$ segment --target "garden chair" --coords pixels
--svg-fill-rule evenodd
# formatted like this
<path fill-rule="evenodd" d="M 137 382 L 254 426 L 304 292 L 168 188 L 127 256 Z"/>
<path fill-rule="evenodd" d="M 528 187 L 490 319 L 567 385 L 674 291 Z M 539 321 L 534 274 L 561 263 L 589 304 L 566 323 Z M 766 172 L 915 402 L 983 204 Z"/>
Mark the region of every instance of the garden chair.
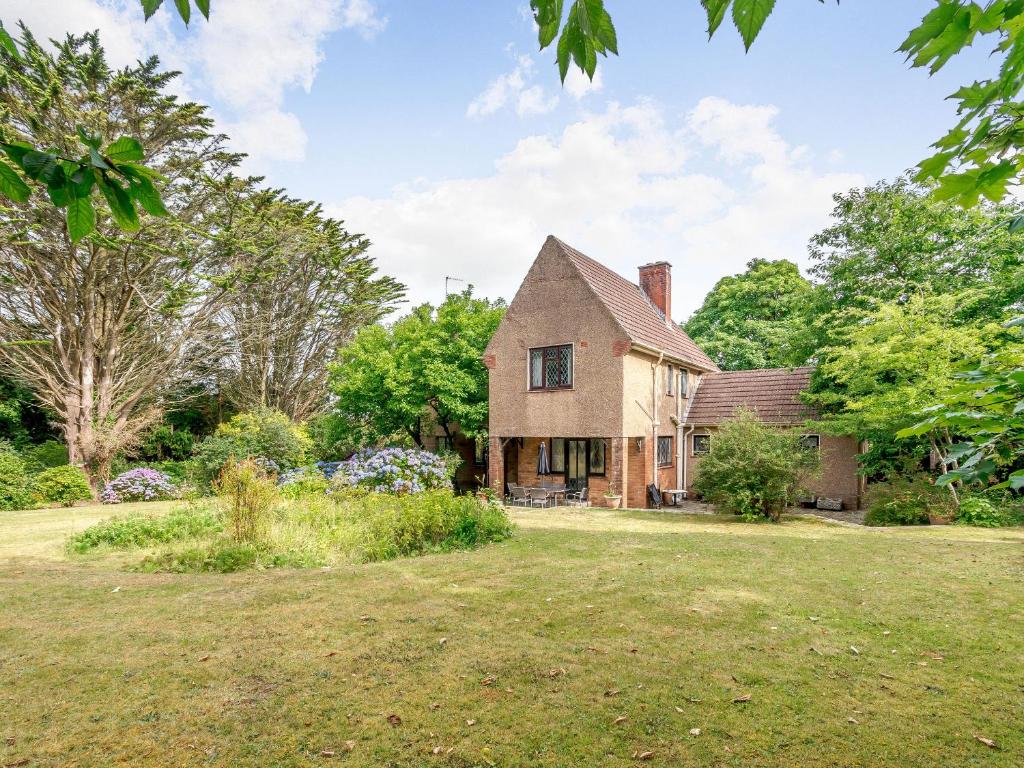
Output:
<path fill-rule="evenodd" d="M 569 506 L 578 507 L 590 507 L 589 491 L 589 487 L 585 486 L 579 491 L 566 494 L 566 501 Z"/>
<path fill-rule="evenodd" d="M 529 502 L 531 507 L 547 507 L 549 502 L 549 493 L 547 489 L 543 488 L 530 488 L 528 490 Z"/>
<path fill-rule="evenodd" d="M 516 485 L 510 485 L 511 501 L 511 506 L 525 506 L 529 505 L 530 500 L 528 496 L 527 490 L 524 486 Z"/>

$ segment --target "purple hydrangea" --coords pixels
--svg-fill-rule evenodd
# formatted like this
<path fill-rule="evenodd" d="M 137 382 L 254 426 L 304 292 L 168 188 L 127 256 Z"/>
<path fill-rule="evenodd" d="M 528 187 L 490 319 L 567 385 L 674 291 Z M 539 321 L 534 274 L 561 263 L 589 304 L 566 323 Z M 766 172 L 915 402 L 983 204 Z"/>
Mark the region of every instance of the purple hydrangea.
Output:
<path fill-rule="evenodd" d="M 335 474 L 336 481 L 340 476 L 349 485 L 383 493 L 406 494 L 441 488 L 451 489 L 450 471 L 443 457 L 419 449 L 387 448 L 381 450 L 360 452 L 339 466 Z"/>
<path fill-rule="evenodd" d="M 111 504 L 135 501 L 152 501 L 171 498 L 175 496 L 177 489 L 167 474 L 148 468 L 137 468 L 122 473 L 107 483 L 101 495 L 101 502 Z"/>

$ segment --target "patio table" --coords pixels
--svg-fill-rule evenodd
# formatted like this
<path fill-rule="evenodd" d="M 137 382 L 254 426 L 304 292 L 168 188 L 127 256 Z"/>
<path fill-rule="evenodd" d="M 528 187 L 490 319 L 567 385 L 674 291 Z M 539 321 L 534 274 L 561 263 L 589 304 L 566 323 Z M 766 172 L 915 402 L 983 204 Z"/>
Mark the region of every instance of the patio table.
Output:
<path fill-rule="evenodd" d="M 671 506 L 679 506 L 681 500 L 685 500 L 687 497 L 687 491 L 684 489 L 666 489 L 661 492 L 668 499 Z"/>

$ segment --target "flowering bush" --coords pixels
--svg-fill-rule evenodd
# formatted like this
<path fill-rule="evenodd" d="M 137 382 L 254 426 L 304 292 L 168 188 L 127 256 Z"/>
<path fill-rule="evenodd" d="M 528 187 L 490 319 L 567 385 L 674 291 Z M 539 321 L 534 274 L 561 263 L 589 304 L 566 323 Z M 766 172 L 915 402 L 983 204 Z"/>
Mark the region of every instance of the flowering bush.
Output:
<path fill-rule="evenodd" d="M 428 490 L 452 488 L 451 477 L 453 470 L 444 458 L 433 453 L 416 449 L 389 448 L 381 450 L 360 452 L 339 466 L 334 476 L 334 485 L 358 487 L 380 493 L 405 494 L 422 492 Z"/>
<path fill-rule="evenodd" d="M 314 496 L 323 496 L 329 491 L 330 485 L 327 477 L 318 465 L 313 467 L 302 467 L 290 470 L 280 475 L 277 483 L 283 496 L 290 499 L 299 499 Z"/>
<path fill-rule="evenodd" d="M 101 495 L 101 502 L 109 504 L 136 501 L 151 501 L 172 498 L 176 495 L 177 488 L 167 474 L 148 468 L 136 468 L 122 473 L 107 483 Z"/>

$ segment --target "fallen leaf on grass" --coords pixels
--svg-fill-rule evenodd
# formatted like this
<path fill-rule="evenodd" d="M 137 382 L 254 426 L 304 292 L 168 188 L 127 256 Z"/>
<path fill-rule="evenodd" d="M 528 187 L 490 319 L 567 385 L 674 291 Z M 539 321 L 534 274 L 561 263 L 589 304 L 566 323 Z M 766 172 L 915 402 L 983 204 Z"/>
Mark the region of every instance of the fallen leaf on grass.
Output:
<path fill-rule="evenodd" d="M 206 655 L 201 657 L 197 660 L 200 662 L 204 662 L 210 659 L 210 655 Z"/>
<path fill-rule="evenodd" d="M 13 737 L 7 737 L 6 736 L 5 741 L 6 746 L 14 746 L 16 742 L 15 738 Z"/>
<path fill-rule="evenodd" d="M 120 591 L 122 587 L 118 586 L 111 590 L 111 593 L 116 593 Z"/>
<path fill-rule="evenodd" d="M 564 668 L 553 668 L 548 671 L 547 676 L 552 679 L 568 674 Z"/>
<path fill-rule="evenodd" d="M 860 651 L 854 646 L 851 645 L 849 648 L 850 652 L 854 655 L 860 655 Z"/>
<path fill-rule="evenodd" d="M 359 616 L 359 621 L 364 622 L 370 621 L 371 620 L 371 616 L 367 615 L 363 615 Z"/>
<path fill-rule="evenodd" d="M 894 680 L 895 678 L 894 676 L 883 672 L 884 673 L 879 673 L 881 677 L 885 679 Z"/>
<path fill-rule="evenodd" d="M 440 708 L 441 704 L 437 702 L 434 702 L 429 705 L 431 710 L 436 710 Z"/>
<path fill-rule="evenodd" d="M 606 697 L 613 697 L 618 695 L 622 691 L 616 689 L 605 690 L 604 695 Z"/>
<path fill-rule="evenodd" d="M 401 717 L 398 715 L 393 713 L 386 716 L 387 722 L 393 726 L 401 725 L 402 721 Z"/>
<path fill-rule="evenodd" d="M 443 750 L 443 746 L 437 746 L 432 749 L 432 754 L 437 755 L 441 754 Z"/>
<path fill-rule="evenodd" d="M 325 757 L 334 757 L 336 753 L 332 750 L 325 749 L 321 751 L 320 756 Z"/>
<path fill-rule="evenodd" d="M 331 651 L 327 653 L 324 656 L 328 658 L 336 656 L 338 652 L 336 651 Z"/>
<path fill-rule="evenodd" d="M 357 743 L 353 740 L 347 740 L 344 744 L 346 751 L 353 751 Z"/>
<path fill-rule="evenodd" d="M 447 637 L 443 637 L 439 639 L 439 645 L 442 646 L 446 645 L 447 641 Z"/>
<path fill-rule="evenodd" d="M 638 760 L 645 761 L 650 760 L 654 755 L 653 751 L 649 751 L 634 752 L 633 757 Z"/>
<path fill-rule="evenodd" d="M 12 763 L 4 764 L 3 768 L 20 768 L 21 766 L 25 766 L 29 764 L 29 758 L 24 758 Z"/>
<path fill-rule="evenodd" d="M 752 698 L 752 694 L 744 694 L 740 696 L 733 699 L 731 703 L 742 703 L 749 702 Z"/>
<path fill-rule="evenodd" d="M 466 725 L 470 727 L 471 727 L 476 724 L 477 721 L 474 719 L 468 719 L 470 720 L 466 720 Z"/>
<path fill-rule="evenodd" d="M 492 676 L 484 677 L 479 683 L 483 686 L 490 686 L 496 681 L 496 677 Z"/>
<path fill-rule="evenodd" d="M 628 717 L 624 715 L 620 715 L 613 720 L 613 725 L 617 725 L 622 723 L 628 720 Z"/>
<path fill-rule="evenodd" d="M 852 717 L 848 717 L 847 720 L 850 723 L 855 724 L 859 724 L 858 720 Z"/>
<path fill-rule="evenodd" d="M 701 729 L 699 728 L 693 728 L 688 732 L 693 736 L 699 736 L 701 733 Z"/>
<path fill-rule="evenodd" d="M 678 713 L 684 713 L 684 710 L 681 708 L 677 706 L 675 706 L 675 711 Z"/>
<path fill-rule="evenodd" d="M 974 738 L 979 742 L 991 749 L 998 749 L 999 747 L 995 741 L 979 735 L 975 735 Z"/>
<path fill-rule="evenodd" d="M 595 647 L 588 647 L 587 650 L 594 653 L 601 654 L 607 654 L 608 652 Z"/>
<path fill-rule="evenodd" d="M 688 697 L 686 700 L 687 702 L 695 704 L 700 703 L 704 700 L 696 698 Z"/>

